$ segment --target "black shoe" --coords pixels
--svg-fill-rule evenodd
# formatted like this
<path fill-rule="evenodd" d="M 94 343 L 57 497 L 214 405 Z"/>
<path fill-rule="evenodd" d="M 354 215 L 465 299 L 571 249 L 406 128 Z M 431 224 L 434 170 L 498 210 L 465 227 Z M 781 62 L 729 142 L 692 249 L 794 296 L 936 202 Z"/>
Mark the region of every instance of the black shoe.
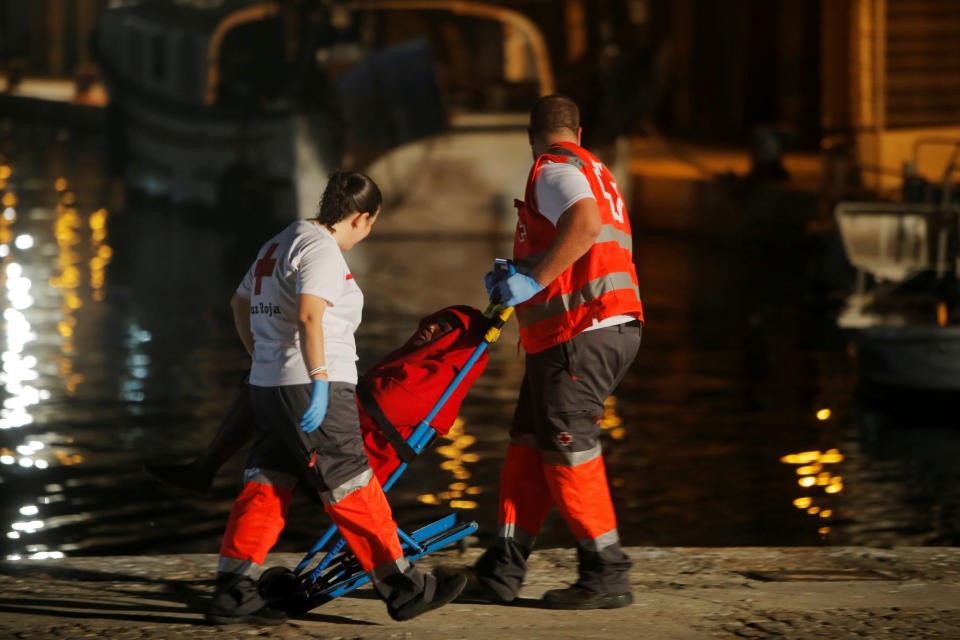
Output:
<path fill-rule="evenodd" d="M 209 492 L 213 482 L 213 475 L 205 472 L 200 464 L 194 462 L 192 463 L 171 465 L 155 464 L 144 464 L 145 471 L 156 479 L 168 485 L 202 494 Z"/>
<path fill-rule="evenodd" d="M 206 614 L 206 619 L 213 624 L 229 624 L 244 623 L 260 625 L 278 625 L 287 621 L 287 613 L 270 608 L 258 593 L 256 583 L 248 577 L 243 576 L 226 586 L 219 585 L 214 595 L 210 609 Z"/>
<path fill-rule="evenodd" d="M 405 621 L 442 606 L 452 601 L 460 594 L 467 582 L 467 576 L 462 573 L 450 574 L 435 572 L 436 587 L 432 597 L 429 601 L 425 601 L 422 596 L 406 603 L 395 609 L 388 608 L 389 615 L 396 621 Z"/>
<path fill-rule="evenodd" d="M 622 593 L 601 593 L 575 584 L 567 588 L 551 590 L 545 593 L 542 599 L 545 606 L 552 609 L 578 610 L 599 609 L 610 609 L 628 606 L 633 602 L 632 594 L 628 592 Z"/>
<path fill-rule="evenodd" d="M 508 604 L 512 599 L 505 599 L 484 583 L 479 580 L 475 572 L 472 568 L 457 569 L 443 568 L 437 570 L 447 573 L 461 573 L 466 576 L 466 585 L 455 600 L 459 602 L 481 602 L 497 604 Z"/>

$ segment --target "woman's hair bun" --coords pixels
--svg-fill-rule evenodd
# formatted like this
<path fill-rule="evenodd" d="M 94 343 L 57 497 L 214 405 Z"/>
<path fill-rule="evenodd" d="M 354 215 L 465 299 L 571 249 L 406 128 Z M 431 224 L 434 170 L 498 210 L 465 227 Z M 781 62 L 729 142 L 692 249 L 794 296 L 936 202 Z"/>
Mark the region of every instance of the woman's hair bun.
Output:
<path fill-rule="evenodd" d="M 319 212 L 316 219 L 323 224 L 329 227 L 334 225 L 351 214 L 357 212 L 375 215 L 382 202 L 382 195 L 376 183 L 368 176 L 360 172 L 344 171 L 337 171 L 332 173 L 320 201 Z"/>

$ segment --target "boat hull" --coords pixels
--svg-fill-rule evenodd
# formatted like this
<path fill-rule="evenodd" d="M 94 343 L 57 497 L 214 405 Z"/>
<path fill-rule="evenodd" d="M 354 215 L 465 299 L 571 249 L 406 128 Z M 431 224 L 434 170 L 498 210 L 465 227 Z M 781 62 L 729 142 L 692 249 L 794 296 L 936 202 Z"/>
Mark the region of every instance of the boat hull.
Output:
<path fill-rule="evenodd" d="M 880 386 L 932 391 L 953 392 L 960 391 L 960 327 L 872 327 L 856 331 L 857 352 L 861 380 L 867 383 Z"/>

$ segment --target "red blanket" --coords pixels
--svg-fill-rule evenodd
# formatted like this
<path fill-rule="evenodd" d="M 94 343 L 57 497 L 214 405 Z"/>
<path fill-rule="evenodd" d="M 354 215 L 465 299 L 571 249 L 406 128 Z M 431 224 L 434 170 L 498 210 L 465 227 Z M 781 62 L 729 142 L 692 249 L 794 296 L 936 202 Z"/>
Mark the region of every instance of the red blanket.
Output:
<path fill-rule="evenodd" d="M 421 420 L 425 418 L 450 383 L 479 344 L 489 323 L 479 310 L 466 306 L 453 306 L 438 311 L 422 319 L 417 331 L 435 321 L 443 313 L 451 314 L 456 320 L 452 331 L 419 347 L 413 345 L 417 332 L 401 347 L 389 354 L 374 365 L 364 374 L 363 379 L 384 414 L 405 439 Z M 364 442 L 375 475 L 383 484 L 400 462 L 394 450 L 358 401 L 358 405 Z M 453 425 L 462 401 L 472 384 L 482 374 L 489 356 L 484 352 L 434 419 L 430 425 L 441 435 L 445 435 Z"/>

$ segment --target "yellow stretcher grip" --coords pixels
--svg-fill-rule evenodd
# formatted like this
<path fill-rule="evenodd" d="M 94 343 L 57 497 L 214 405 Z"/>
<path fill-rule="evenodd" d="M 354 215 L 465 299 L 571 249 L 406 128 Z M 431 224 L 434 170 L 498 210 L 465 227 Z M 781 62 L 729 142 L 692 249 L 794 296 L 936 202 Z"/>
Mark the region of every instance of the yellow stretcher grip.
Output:
<path fill-rule="evenodd" d="M 491 320 L 491 326 L 484 336 L 484 341 L 489 344 L 495 342 L 500 336 L 502 327 L 508 320 L 514 311 L 514 307 L 505 307 L 499 304 L 495 304 L 491 303 L 483 314 Z"/>

